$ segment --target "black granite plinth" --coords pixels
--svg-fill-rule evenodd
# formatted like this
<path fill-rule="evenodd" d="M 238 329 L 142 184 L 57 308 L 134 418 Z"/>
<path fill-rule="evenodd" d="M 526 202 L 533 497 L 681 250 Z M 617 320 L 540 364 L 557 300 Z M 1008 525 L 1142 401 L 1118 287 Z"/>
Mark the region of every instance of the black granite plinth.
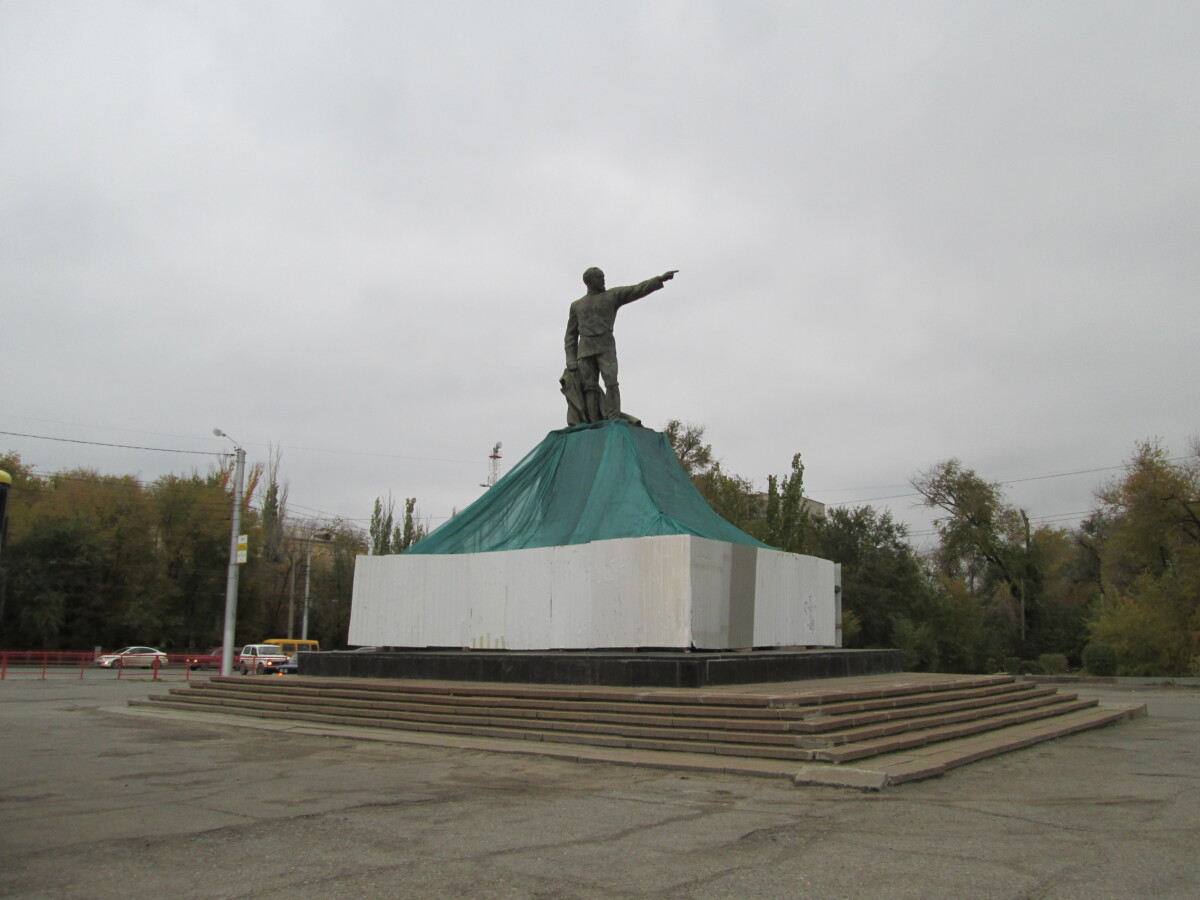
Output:
<path fill-rule="evenodd" d="M 315 676 L 393 678 L 540 684 L 686 688 L 896 673 L 903 670 L 903 652 L 898 650 L 763 650 L 728 652 L 635 651 L 572 651 L 548 652 L 437 650 L 414 650 L 299 653 L 299 674 Z"/>

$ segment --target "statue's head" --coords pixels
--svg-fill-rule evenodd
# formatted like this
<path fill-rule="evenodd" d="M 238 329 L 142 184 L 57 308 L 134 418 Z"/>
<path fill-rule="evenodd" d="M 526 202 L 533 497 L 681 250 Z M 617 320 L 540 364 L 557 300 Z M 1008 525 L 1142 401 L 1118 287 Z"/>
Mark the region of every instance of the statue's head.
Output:
<path fill-rule="evenodd" d="M 585 284 L 591 291 L 602 292 L 605 287 L 605 277 L 603 271 L 597 267 L 589 267 L 583 274 L 582 278 Z"/>

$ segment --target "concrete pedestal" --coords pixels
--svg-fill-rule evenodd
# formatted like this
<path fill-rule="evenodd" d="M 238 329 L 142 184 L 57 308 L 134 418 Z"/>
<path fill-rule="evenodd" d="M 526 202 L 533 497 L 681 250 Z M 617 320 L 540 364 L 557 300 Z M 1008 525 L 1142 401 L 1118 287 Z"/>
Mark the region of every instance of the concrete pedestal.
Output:
<path fill-rule="evenodd" d="M 578 545 L 480 553 L 359 557 L 356 567 L 349 639 L 351 644 L 411 648 L 470 648 L 480 650 L 534 650 L 640 648 L 725 650 L 747 648 L 840 646 L 839 565 L 818 558 L 679 534 L 597 541 Z"/>

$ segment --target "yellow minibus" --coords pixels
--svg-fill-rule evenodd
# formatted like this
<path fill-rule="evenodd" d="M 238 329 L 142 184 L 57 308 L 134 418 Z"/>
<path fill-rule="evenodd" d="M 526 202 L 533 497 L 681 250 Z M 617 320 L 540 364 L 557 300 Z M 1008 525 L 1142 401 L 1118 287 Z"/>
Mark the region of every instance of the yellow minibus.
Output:
<path fill-rule="evenodd" d="M 288 639 L 266 639 L 262 643 L 278 646 L 283 652 L 294 660 L 298 651 L 315 652 L 320 652 L 319 642 L 315 640 L 299 639 Z"/>

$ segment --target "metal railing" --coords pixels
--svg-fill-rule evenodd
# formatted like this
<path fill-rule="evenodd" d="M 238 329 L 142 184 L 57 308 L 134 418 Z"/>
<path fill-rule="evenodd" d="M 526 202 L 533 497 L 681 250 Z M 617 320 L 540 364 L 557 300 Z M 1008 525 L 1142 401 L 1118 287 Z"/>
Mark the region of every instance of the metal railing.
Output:
<path fill-rule="evenodd" d="M 97 659 L 105 654 L 73 651 L 20 651 L 0 650 L 0 681 L 16 678 L 46 680 L 53 678 L 72 678 L 83 680 L 89 675 L 110 677 L 114 670 L 116 679 L 129 678 L 136 673 L 144 677 L 147 673 L 152 680 L 189 680 L 193 677 L 208 677 L 219 672 L 220 657 L 203 654 L 166 654 L 165 658 L 156 656 L 149 666 L 140 661 L 136 664 L 127 664 L 120 657 L 109 666 L 100 666 Z"/>

